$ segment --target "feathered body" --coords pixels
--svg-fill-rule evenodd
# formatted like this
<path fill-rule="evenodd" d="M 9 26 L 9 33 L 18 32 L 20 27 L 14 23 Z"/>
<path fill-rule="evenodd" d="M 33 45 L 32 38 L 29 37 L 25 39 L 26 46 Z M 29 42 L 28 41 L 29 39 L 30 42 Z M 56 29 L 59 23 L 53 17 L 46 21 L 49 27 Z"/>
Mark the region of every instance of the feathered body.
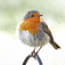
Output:
<path fill-rule="evenodd" d="M 20 24 L 19 27 L 19 36 L 21 41 L 23 41 L 23 43 L 28 45 L 31 46 L 36 47 L 40 47 L 48 43 L 48 42 L 56 49 L 60 48 L 60 46 L 55 43 L 52 35 L 50 30 L 49 29 L 47 24 L 43 21 L 42 22 L 42 18 L 39 16 L 41 16 L 39 12 L 37 11 L 29 11 L 25 16 L 23 21 L 24 22 Z"/>
<path fill-rule="evenodd" d="M 41 23 L 38 28 L 39 28 L 38 32 L 36 34 L 32 34 L 29 32 L 24 30 L 21 32 L 19 32 L 20 37 L 19 35 L 21 41 L 23 41 L 25 45 L 26 44 L 30 46 L 37 47 L 42 46 L 49 42 L 49 38 L 50 39 L 48 35 L 48 34 L 45 33 L 43 29 L 43 24 Z"/>

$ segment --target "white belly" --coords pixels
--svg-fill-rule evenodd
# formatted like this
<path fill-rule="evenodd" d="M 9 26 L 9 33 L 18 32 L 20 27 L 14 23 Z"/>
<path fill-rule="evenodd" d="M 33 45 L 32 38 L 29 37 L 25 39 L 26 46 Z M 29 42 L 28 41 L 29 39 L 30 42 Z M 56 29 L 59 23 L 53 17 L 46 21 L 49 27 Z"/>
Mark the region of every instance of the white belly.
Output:
<path fill-rule="evenodd" d="M 42 46 L 49 42 L 49 36 L 41 30 L 40 29 L 38 33 L 33 35 L 27 31 L 25 31 L 19 32 L 19 37 L 21 41 L 25 44 L 30 46 L 37 47 Z"/>

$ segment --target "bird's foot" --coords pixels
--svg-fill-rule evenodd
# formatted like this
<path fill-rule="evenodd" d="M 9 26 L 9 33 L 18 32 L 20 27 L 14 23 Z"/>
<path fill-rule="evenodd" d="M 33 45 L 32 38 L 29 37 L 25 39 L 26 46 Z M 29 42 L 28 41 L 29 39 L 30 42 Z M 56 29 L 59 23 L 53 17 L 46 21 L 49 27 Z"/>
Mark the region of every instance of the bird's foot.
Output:
<path fill-rule="evenodd" d="M 42 47 L 40 47 L 35 53 L 36 48 L 34 48 L 32 52 L 33 56 L 34 56 L 39 53 L 39 52 Z"/>
<path fill-rule="evenodd" d="M 37 48 L 34 48 L 32 52 L 33 53 L 35 53 L 35 49 Z"/>

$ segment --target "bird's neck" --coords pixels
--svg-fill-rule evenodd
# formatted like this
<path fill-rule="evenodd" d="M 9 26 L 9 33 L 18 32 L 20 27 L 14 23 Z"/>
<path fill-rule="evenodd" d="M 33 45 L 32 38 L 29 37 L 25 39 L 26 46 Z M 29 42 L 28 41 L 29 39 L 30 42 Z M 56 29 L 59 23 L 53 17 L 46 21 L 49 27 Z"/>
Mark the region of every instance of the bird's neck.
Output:
<path fill-rule="evenodd" d="M 40 18 L 34 19 L 30 19 L 32 18 L 24 20 L 22 24 L 20 24 L 19 30 L 22 31 L 27 31 L 33 34 L 37 33 L 39 30 L 39 25 L 41 22 L 40 23 Z"/>

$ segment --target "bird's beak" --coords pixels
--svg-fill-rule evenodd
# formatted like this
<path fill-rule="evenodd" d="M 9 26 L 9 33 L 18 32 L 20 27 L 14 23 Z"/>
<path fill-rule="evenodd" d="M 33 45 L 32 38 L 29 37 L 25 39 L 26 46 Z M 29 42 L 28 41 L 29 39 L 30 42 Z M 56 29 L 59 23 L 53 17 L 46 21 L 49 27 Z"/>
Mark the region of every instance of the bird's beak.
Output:
<path fill-rule="evenodd" d="M 41 14 L 37 16 L 39 16 L 39 17 L 44 15 Z"/>

